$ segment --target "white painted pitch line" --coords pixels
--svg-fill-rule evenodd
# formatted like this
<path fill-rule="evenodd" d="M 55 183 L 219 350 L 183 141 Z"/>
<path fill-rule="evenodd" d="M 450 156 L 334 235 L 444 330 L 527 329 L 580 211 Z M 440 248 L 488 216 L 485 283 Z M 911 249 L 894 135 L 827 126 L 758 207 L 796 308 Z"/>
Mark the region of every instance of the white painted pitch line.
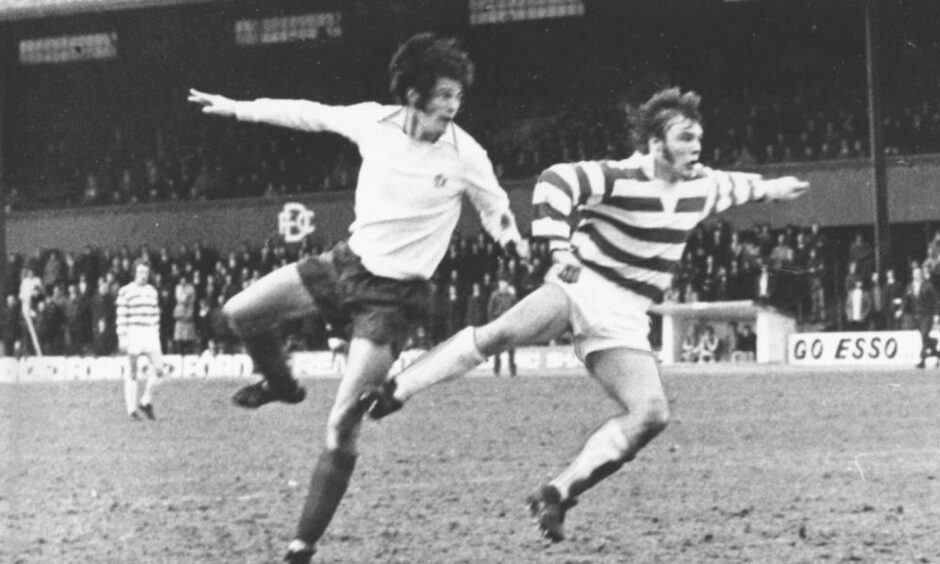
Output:
<path fill-rule="evenodd" d="M 854 460 L 854 465 L 857 470 L 859 474 L 860 478 L 863 482 L 866 481 L 865 478 L 864 472 L 859 462 L 857 455 Z"/>
<path fill-rule="evenodd" d="M 853 456 L 857 460 L 861 457 L 886 457 L 912 455 L 916 456 L 927 455 L 932 455 L 940 458 L 940 449 L 932 448 L 923 448 L 921 449 L 900 449 L 862 452 L 854 453 L 846 453 L 841 456 Z"/>
<path fill-rule="evenodd" d="M 927 458 L 933 456 L 940 462 L 940 449 L 924 448 L 922 449 L 903 449 L 861 452 L 823 453 L 821 459 L 825 464 L 850 461 L 856 466 L 862 462 L 864 458 L 902 458 L 907 457 L 911 460 Z M 754 466 L 755 456 L 749 455 L 745 458 L 727 458 L 721 461 L 721 466 L 733 468 Z M 767 458 L 772 458 L 769 452 Z"/>

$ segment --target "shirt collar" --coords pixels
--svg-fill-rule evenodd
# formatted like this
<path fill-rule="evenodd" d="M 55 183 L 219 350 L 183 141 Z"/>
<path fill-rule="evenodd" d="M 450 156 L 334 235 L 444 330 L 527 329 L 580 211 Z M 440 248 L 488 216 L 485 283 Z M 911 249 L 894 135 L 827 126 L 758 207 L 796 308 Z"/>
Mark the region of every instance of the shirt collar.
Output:
<path fill-rule="evenodd" d="M 637 167 L 643 174 L 647 180 L 653 180 L 655 173 L 655 161 L 651 152 L 646 154 L 636 151 L 627 161 L 631 167 Z"/>
<path fill-rule="evenodd" d="M 382 121 L 392 124 L 400 129 L 404 133 L 408 135 L 409 122 L 412 110 L 406 106 L 401 106 L 396 111 L 381 120 Z M 445 131 L 437 141 L 432 145 L 446 144 L 451 146 L 456 149 L 457 147 L 457 128 L 455 122 L 450 122 Z"/>

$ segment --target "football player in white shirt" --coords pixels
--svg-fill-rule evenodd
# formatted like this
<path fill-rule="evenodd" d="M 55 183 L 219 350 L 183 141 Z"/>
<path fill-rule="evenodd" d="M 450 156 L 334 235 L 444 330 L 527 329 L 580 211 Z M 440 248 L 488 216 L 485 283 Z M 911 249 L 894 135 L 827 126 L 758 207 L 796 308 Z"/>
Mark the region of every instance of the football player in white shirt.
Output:
<path fill-rule="evenodd" d="M 355 215 L 348 244 L 341 243 L 323 255 L 275 270 L 228 301 L 222 309 L 230 324 L 241 337 L 263 380 L 239 391 L 232 400 L 242 407 L 255 408 L 272 401 L 296 403 L 304 399 L 305 391 L 292 376 L 275 330 L 280 323 L 296 316 L 319 313 L 335 327 L 351 326 L 347 366 L 328 420 L 325 444 L 316 464 L 296 534 L 285 561 L 308 563 L 346 489 L 357 459 L 357 439 L 365 409 L 359 395 L 385 380 L 413 324 L 422 318 L 428 280 L 445 253 L 459 217 L 463 196 L 467 196 L 476 208 L 485 229 L 505 248 L 522 242 L 505 193 L 499 185 L 484 149 L 453 121 L 473 76 L 473 64 L 454 40 L 421 33 L 404 42 L 390 63 L 391 91 L 399 105 L 383 105 L 371 102 L 349 106 L 330 106 L 309 101 L 261 99 L 245 103 L 191 89 L 188 101 L 201 105 L 203 113 L 317 132 L 324 131 L 339 133 L 357 144 L 363 159 L 355 192 Z M 525 254 L 527 248 L 521 244 L 515 251 Z"/>
<path fill-rule="evenodd" d="M 689 232 L 703 219 L 735 205 L 758 201 L 795 199 L 808 189 L 808 184 L 795 178 L 762 179 L 759 175 L 711 170 L 699 164 L 703 131 L 697 94 L 673 88 L 660 91 L 642 106 L 636 118 L 638 152 L 626 160 L 567 163 L 552 166 L 539 177 L 532 199 L 536 209 L 532 227 L 533 236 L 548 239 L 554 261 L 545 284 L 494 321 L 479 328 L 468 327 L 427 353 L 381 387 L 362 396 L 372 417 L 378 419 L 400 408 L 410 397 L 430 385 L 461 376 L 490 356 L 520 345 L 546 342 L 572 327 L 576 353 L 605 392 L 616 402 L 621 412 L 603 423 L 586 441 L 577 457 L 557 476 L 528 497 L 528 504 L 542 534 L 553 541 L 562 541 L 564 516 L 582 494 L 629 461 L 668 425 L 668 404 L 648 338 L 649 329 L 648 308 L 672 284 L 672 273 L 682 255 Z M 570 219 L 575 210 L 582 218 L 572 233 Z"/>

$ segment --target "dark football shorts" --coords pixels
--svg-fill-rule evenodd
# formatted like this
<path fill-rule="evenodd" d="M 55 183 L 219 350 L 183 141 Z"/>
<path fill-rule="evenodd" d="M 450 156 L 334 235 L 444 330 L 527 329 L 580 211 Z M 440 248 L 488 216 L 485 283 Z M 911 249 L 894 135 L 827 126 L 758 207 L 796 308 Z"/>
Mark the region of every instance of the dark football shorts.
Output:
<path fill-rule="evenodd" d="M 297 262 L 297 267 L 303 283 L 314 299 L 322 315 L 336 329 L 355 337 L 367 339 L 378 344 L 389 344 L 396 358 L 401 351 L 413 325 L 426 318 L 429 283 L 422 279 L 399 280 L 374 275 L 363 266 L 360 258 L 342 241 L 324 254 Z"/>

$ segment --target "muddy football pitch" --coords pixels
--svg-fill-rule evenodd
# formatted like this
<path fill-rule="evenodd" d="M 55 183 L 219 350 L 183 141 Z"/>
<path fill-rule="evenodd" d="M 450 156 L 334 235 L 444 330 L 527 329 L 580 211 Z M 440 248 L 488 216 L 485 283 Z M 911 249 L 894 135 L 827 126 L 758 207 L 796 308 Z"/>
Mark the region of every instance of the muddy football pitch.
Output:
<path fill-rule="evenodd" d="M 538 536 L 523 505 L 526 494 L 563 467 L 585 439 L 615 408 L 584 374 L 466 379 L 432 389 L 383 422 L 366 422 L 355 477 L 314 561 L 320 563 L 697 563 L 940 562 L 940 370 L 805 370 L 730 366 L 664 370 L 673 416 L 670 427 L 624 469 L 584 495 L 567 516 L 567 541 L 552 545 Z M 294 530 L 337 381 L 308 380 L 308 399 L 299 406 L 268 406 L 252 413 L 232 407 L 228 398 L 245 380 L 168 380 L 156 389 L 157 421 L 131 422 L 124 414 L 120 381 L 0 385 L 0 563 L 278 563 Z"/>

